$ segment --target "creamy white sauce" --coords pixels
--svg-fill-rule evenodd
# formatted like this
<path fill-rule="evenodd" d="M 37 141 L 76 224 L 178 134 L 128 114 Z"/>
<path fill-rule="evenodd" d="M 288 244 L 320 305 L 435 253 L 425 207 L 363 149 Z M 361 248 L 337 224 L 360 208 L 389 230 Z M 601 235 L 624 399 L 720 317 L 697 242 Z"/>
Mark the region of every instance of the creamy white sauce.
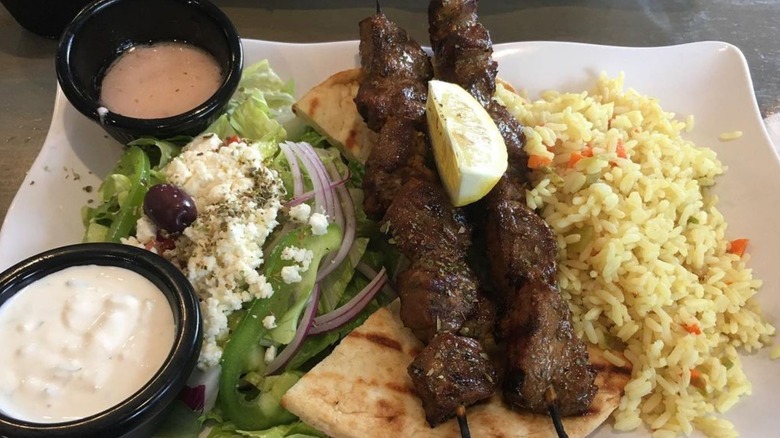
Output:
<path fill-rule="evenodd" d="M 150 381 L 168 356 L 173 344 L 175 331 L 172 310 L 165 295 L 149 280 L 131 270 L 115 267 L 89 265 L 67 268 L 47 276 L 27 286 L 0 307 L 0 411 L 14 418 L 40 423 L 62 422 L 81 418 L 98 413 L 122 402 Z"/>
<path fill-rule="evenodd" d="M 168 117 L 184 113 L 207 101 L 217 90 L 221 82 L 221 74 L 220 67 L 214 57 L 203 50 L 188 44 L 173 42 L 164 42 L 150 45 L 133 47 L 119 57 L 108 69 L 101 86 L 101 102 L 111 111 L 125 116 L 146 119 Z"/>

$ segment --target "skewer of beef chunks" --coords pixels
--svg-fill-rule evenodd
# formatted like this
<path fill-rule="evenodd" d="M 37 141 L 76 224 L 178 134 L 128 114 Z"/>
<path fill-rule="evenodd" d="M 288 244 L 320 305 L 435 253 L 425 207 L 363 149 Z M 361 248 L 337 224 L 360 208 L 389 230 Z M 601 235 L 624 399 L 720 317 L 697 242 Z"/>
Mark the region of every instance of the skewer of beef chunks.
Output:
<path fill-rule="evenodd" d="M 586 346 L 573 332 L 569 310 L 557 288 L 556 240 L 550 228 L 525 202 L 525 188 L 527 184 L 527 157 L 523 150 L 524 138 L 520 124 L 505 108 L 492 99 L 494 93 L 497 64 L 492 58 L 492 43 L 488 32 L 477 20 L 477 0 L 432 0 L 429 5 L 429 26 L 436 77 L 460 85 L 471 93 L 487 110 L 498 126 L 507 146 L 509 158 L 508 170 L 488 196 L 478 204 L 484 216 L 482 225 L 486 236 L 490 269 L 498 294 L 497 301 L 502 303 L 497 335 L 506 342 L 507 354 L 503 383 L 504 398 L 516 406 L 539 413 L 550 412 L 559 436 L 565 436 L 559 415 L 575 415 L 586 411 L 595 394 L 595 371 L 590 367 Z"/>
<path fill-rule="evenodd" d="M 379 132 L 379 138 L 366 163 L 363 187 L 365 194 L 364 208 L 369 217 L 381 220 L 381 229 L 391 234 L 396 246 L 411 263 L 398 275 L 397 288 L 401 302 L 401 320 L 427 345 L 410 365 L 408 370 L 430 425 L 434 426 L 457 414 L 463 438 L 470 436 L 465 418 L 465 407 L 490 396 L 496 388 L 496 374 L 479 340 L 459 335 L 460 331 L 468 330 L 470 336 L 488 332 L 492 326 L 492 307 L 485 301 L 479 301 L 477 279 L 466 261 L 466 254 L 471 244 L 470 227 L 461 211 L 453 207 L 430 163 L 430 149 L 425 132 L 425 105 L 428 81 L 433 76 L 429 56 L 401 29 L 380 12 L 360 22 L 362 76 L 355 103 L 370 128 Z M 484 324 L 466 323 L 471 315 Z"/>

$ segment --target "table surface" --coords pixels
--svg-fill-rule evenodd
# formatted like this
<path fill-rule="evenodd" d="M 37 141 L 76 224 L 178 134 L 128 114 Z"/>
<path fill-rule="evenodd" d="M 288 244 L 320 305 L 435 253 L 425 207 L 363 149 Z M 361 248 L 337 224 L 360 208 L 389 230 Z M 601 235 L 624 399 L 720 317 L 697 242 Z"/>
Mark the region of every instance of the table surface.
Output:
<path fill-rule="evenodd" d="M 742 50 L 748 61 L 759 106 L 764 116 L 780 111 L 780 80 L 776 74 L 780 69 L 780 0 L 619 0 L 605 1 L 521 0 L 484 0 L 480 5 L 480 19 L 491 32 L 494 42 L 537 40 L 571 41 L 624 46 L 659 46 L 706 40 L 718 40 L 732 43 Z M 37 36 L 21 28 L 0 5 L 0 219 L 4 218 L 14 195 L 44 142 L 52 113 L 56 87 L 53 59 L 56 41 Z M 368 0 L 214 0 L 234 22 L 244 38 L 296 42 L 314 42 L 358 39 L 358 21 L 374 12 L 374 1 Z M 382 10 L 420 42 L 427 41 L 426 2 L 419 0 L 382 0 Z"/>

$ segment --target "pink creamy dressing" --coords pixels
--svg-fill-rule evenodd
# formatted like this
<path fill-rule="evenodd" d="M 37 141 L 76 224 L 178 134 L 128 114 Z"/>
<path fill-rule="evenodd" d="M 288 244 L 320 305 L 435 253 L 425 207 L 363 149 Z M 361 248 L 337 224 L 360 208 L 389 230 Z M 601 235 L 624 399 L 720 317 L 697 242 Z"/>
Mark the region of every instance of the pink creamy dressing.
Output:
<path fill-rule="evenodd" d="M 184 113 L 207 101 L 217 90 L 221 81 L 220 67 L 214 57 L 203 50 L 188 44 L 175 42 L 163 42 L 150 45 L 133 47 L 118 58 L 109 68 L 102 83 L 101 102 L 112 112 L 134 118 L 148 119 L 169 117 Z"/>

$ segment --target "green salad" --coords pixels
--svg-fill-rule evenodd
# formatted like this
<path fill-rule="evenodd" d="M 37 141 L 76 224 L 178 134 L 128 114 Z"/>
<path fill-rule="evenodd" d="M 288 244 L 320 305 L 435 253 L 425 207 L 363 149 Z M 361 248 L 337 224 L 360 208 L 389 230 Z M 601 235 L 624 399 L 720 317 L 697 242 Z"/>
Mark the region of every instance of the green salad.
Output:
<path fill-rule="evenodd" d="M 366 218 L 362 210 L 362 164 L 346 161 L 335 147 L 310 128 L 296 127 L 291 107 L 294 101 L 293 84 L 277 77 L 266 60 L 246 68 L 238 90 L 225 111 L 203 134 L 195 138 L 139 139 L 128 144 L 120 160 L 99 188 L 100 205 L 83 207 L 84 241 L 107 241 L 141 245 L 170 259 L 187 273 L 200 297 L 206 335 L 198 369 L 156 436 L 163 437 L 324 437 L 322 433 L 303 423 L 280 405 L 282 395 L 354 328 L 363 322 L 373 311 L 395 299 L 385 282 L 389 275 L 382 266 L 394 266 L 399 259 L 382 238 L 376 224 Z M 217 192 L 230 201 L 208 201 L 188 191 L 189 173 L 205 172 L 201 164 L 183 167 L 183 158 L 216 155 L 225 160 L 235 157 L 249 169 L 229 188 L 213 182 L 208 197 Z M 202 275 L 221 275 L 219 268 L 206 269 L 220 263 L 219 256 L 205 255 L 195 263 L 198 240 L 212 232 L 211 241 L 238 235 L 248 241 L 250 263 L 219 283 Z M 232 249 L 229 241 L 215 243 L 213 252 L 221 254 Z M 262 222 L 239 222 L 244 218 L 265 215 Z M 226 254 L 228 260 L 239 256 Z"/>

